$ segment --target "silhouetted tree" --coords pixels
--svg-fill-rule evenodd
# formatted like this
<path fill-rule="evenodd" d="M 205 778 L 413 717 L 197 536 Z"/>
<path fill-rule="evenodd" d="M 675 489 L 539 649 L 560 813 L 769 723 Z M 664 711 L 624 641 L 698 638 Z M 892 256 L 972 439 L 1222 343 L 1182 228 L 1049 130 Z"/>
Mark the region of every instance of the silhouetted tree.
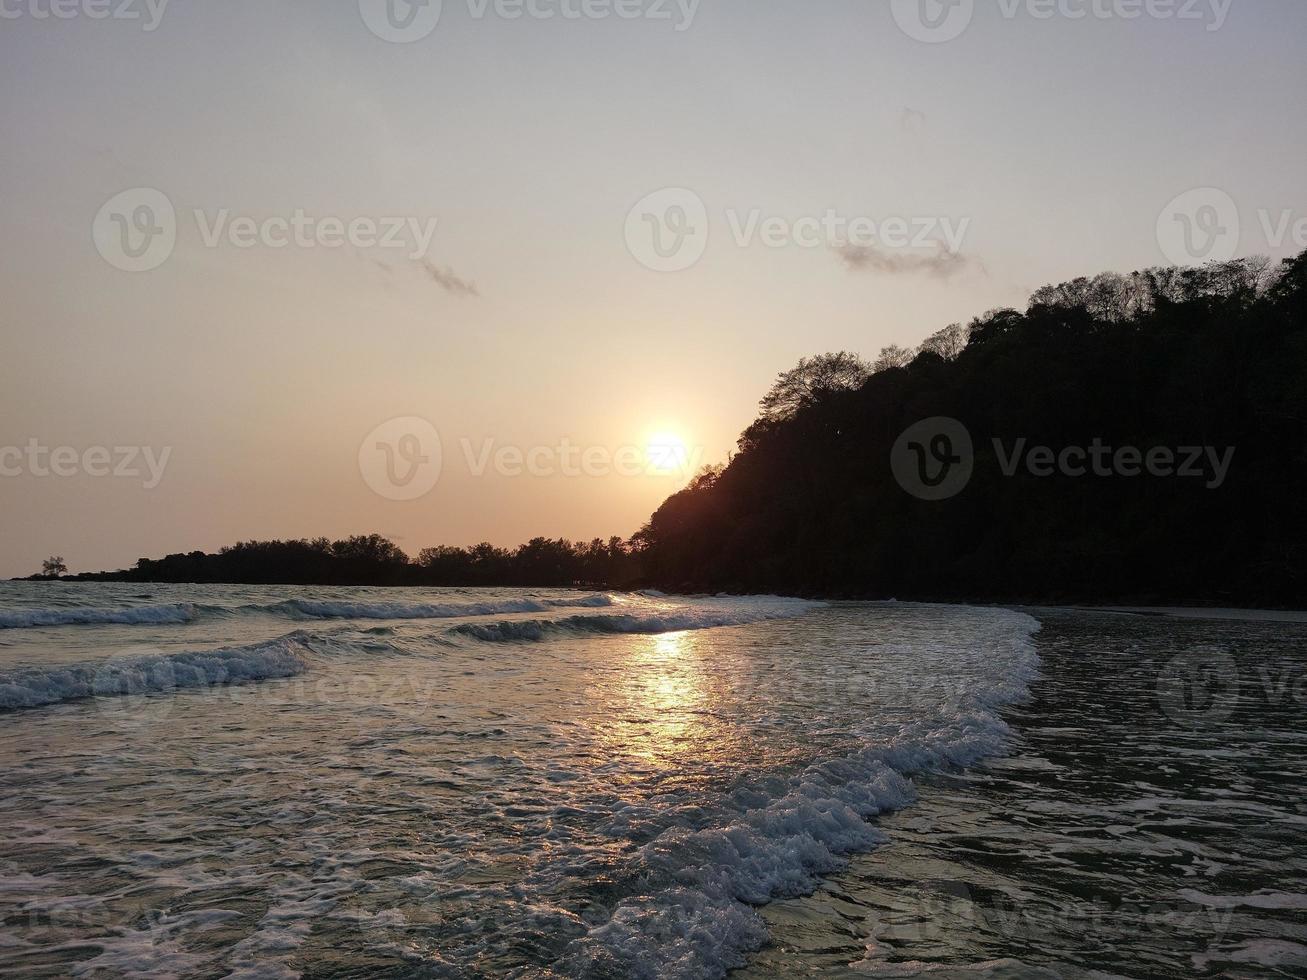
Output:
<path fill-rule="evenodd" d="M 969 340 L 969 330 L 960 324 L 954 323 L 930 336 L 922 344 L 919 349 L 919 353 L 931 353 L 946 361 L 955 360 L 965 349 Z"/>
<path fill-rule="evenodd" d="M 639 560 L 632 547 L 618 537 L 574 543 L 560 539 L 537 538 L 512 551 L 484 543 L 468 548 L 439 546 L 423 549 L 412 563 L 392 541 L 375 534 L 339 540 L 251 541 L 225 547 L 216 554 L 175 554 L 159 560 L 141 558 L 133 569 L 115 573 L 93 573 L 78 578 L 106 580 L 277 584 L 573 587 L 619 587 L 634 584 L 639 576 Z"/>
<path fill-rule="evenodd" d="M 882 350 L 874 363 L 873 372 L 877 374 L 896 369 L 906 367 L 912 362 L 916 355 L 915 351 L 898 345 L 890 345 Z"/>
<path fill-rule="evenodd" d="M 782 374 L 761 401 L 763 418 L 772 421 L 788 419 L 805 407 L 814 404 L 830 393 L 858 388 L 870 374 L 869 366 L 855 355 L 847 352 L 837 352 L 802 359 L 795 368 Z"/>
<path fill-rule="evenodd" d="M 871 377 L 818 398 L 806 394 L 812 363 L 805 360 L 764 400 L 762 415 L 744 432 L 731 464 L 668 498 L 635 537 L 648 581 L 663 588 L 976 599 L 1198 601 L 1301 605 L 1307 580 L 1307 514 L 1298 498 L 1307 475 L 1307 265 L 1306 253 L 1275 267 L 1259 259 L 1083 278 L 1037 290 L 1025 312 L 1001 308 L 933 335 L 909 364 L 902 348 L 886 349 Z M 1236 449 L 1226 483 L 1213 490 L 1200 478 L 1002 475 L 993 440 L 1007 451 L 1020 438 L 1033 447 L 1113 446 Z M 923 502 L 898 486 L 889 463 L 894 442 L 911 424 L 938 415 L 963 422 L 973 441 L 975 470 L 965 490 L 945 501 Z"/>

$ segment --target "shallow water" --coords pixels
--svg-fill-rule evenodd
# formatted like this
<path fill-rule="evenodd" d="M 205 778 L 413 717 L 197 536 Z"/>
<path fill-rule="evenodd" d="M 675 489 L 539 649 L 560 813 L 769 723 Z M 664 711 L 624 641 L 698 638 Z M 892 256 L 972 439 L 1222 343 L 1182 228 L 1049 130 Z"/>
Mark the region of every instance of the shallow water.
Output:
<path fill-rule="evenodd" d="M 0 586 L 0 973 L 25 976 L 370 977 L 673 977 L 839 975 L 1073 976 L 1077 967 L 1123 976 L 1266 975 L 1292 975 L 1305 929 L 1301 709 L 1302 626 L 1189 622 L 1054 611 L 1016 612 L 956 607 L 542 592 L 10 584 Z M 1192 668 L 1216 674 L 1215 703 L 1157 679 L 1192 680 Z M 1250 691 L 1231 695 L 1223 656 L 1233 657 Z"/>
<path fill-rule="evenodd" d="M 199 588 L 44 590 L 7 586 L 0 675 L 4 764 L 0 795 L 0 901 L 7 926 L 0 968 L 19 975 L 372 976 L 720 976 L 767 940 L 754 906 L 778 895 L 800 895 L 882 837 L 864 818 L 909 803 L 914 792 L 904 774 L 968 763 L 1004 749 L 1005 728 L 994 709 L 1021 696 L 1034 663 L 1031 618 L 1007 611 L 886 605 L 835 607 L 784 599 L 678 599 L 557 593 Z"/>
<path fill-rule="evenodd" d="M 1307 977 L 1307 624 L 1248 621 L 1201 621 L 1032 609 L 1043 625 L 1038 641 L 1043 666 L 1028 703 L 1004 711 L 1014 728 L 1014 754 L 959 773 L 922 780 L 918 805 L 878 822 L 891 841 L 826 882 L 812 898 L 774 904 L 764 912 L 774 941 L 740 977 L 757 980 L 818 972 L 825 976 L 1234 978 Z"/>

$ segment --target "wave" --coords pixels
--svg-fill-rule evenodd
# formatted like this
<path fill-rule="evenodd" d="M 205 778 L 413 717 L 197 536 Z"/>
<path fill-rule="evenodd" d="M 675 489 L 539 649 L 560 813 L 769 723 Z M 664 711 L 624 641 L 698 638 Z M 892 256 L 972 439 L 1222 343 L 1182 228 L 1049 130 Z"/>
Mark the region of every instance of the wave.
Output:
<path fill-rule="evenodd" d="M 638 896 L 619 902 L 605 922 L 571 943 L 550 975 L 647 978 L 724 976 L 730 970 L 745 965 L 747 953 L 767 943 L 767 928 L 754 908 L 776 898 L 811 894 L 821 877 L 843 868 L 849 854 L 873 849 L 887 838 L 867 819 L 908 806 L 916 797 L 911 777 L 929 772 L 963 768 L 1007 751 L 1010 732 L 997 710 L 1026 697 L 1039 663 L 1031 638 L 1039 624 L 1024 614 L 1006 613 L 994 625 L 998 636 L 983 645 L 987 673 L 979 687 L 928 720 L 898 727 L 889 738 L 854 754 L 813 764 L 777 786 L 739 787 L 733 795 L 733 808 L 712 827 L 694 819 L 675 823 L 637 851 L 626 872 L 641 884 Z M 616 833 L 639 814 L 619 807 L 612 816 Z"/>
<path fill-rule="evenodd" d="M 756 608 L 716 609 L 680 609 L 646 615 L 619 614 L 603 615 L 578 615 L 549 620 L 510 620 L 491 623 L 469 623 L 451 627 L 447 633 L 492 643 L 537 642 L 556 635 L 571 633 L 596 634 L 657 634 L 751 624 L 766 620 L 791 617 L 819 604 L 797 601 L 791 605 Z"/>
<path fill-rule="evenodd" d="M 472 603 L 413 604 L 405 603 L 360 603 L 295 599 L 267 607 L 243 607 L 248 610 L 284 611 L 311 618 L 389 620 L 453 618 L 521 613 L 544 612 L 561 608 L 598 608 L 614 605 L 613 598 L 603 593 L 576 599 L 542 599 L 528 598 Z"/>
<path fill-rule="evenodd" d="M 605 593 L 577 598 L 540 599 L 528 598 L 469 603 L 364 603 L 295 599 L 273 604 L 234 607 L 191 603 L 180 603 L 120 608 L 67 608 L 0 610 L 0 630 L 81 625 L 161 625 L 190 623 L 199 618 L 250 615 L 284 615 L 294 618 L 391 620 L 451 618 L 541 612 L 562 608 L 599 608 L 614 605 L 614 599 Z"/>
<path fill-rule="evenodd" d="M 108 659 L 104 662 L 59 668 L 37 668 L 0 673 L 0 711 L 34 708 L 76 699 L 130 695 L 240 683 L 295 676 L 308 669 L 302 654 L 307 648 L 302 634 L 293 634 L 272 641 L 241 647 L 202 651 Z"/>
<path fill-rule="evenodd" d="M 191 603 L 172 604 L 111 609 L 80 608 L 26 609 L 0 611 L 0 629 L 17 629 L 72 625 L 100 625 L 177 624 L 192 622 L 197 614 L 197 607 Z"/>

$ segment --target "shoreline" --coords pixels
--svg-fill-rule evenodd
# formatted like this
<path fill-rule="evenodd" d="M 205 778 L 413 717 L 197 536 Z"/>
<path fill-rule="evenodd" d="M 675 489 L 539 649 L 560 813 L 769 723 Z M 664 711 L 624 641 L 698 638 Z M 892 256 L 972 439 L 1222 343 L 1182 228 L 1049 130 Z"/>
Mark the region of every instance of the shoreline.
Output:
<path fill-rule="evenodd" d="M 908 603 L 1079 612 L 1185 619 L 1265 622 L 1307 623 L 1307 609 L 1264 605 L 1243 606 L 1200 603 L 1191 604 L 1122 602 L 1105 603 L 1040 601 L 1027 598 L 1002 598 L 880 597 L 828 594 L 798 590 L 787 597 L 826 602 Z M 476 584 L 452 585 L 280 582 L 203 582 L 149 581 L 120 578 L 89 578 L 75 576 L 57 578 L 23 577 L 2 580 L 9 583 L 54 583 L 74 585 L 113 584 L 140 586 L 197 586 L 333 588 L 404 590 L 429 589 L 545 589 L 571 591 L 601 591 L 622 594 L 640 594 L 659 590 L 669 598 L 778 596 L 778 592 L 685 591 L 652 585 L 616 586 L 599 583 L 577 583 L 569 585 Z"/>
<path fill-rule="evenodd" d="M 1218 620 L 1275 623 L 1307 623 L 1307 610 L 1225 607 L 1143 606 L 1047 606 L 1026 608 L 1039 608 L 1120 615 L 1196 620 Z"/>

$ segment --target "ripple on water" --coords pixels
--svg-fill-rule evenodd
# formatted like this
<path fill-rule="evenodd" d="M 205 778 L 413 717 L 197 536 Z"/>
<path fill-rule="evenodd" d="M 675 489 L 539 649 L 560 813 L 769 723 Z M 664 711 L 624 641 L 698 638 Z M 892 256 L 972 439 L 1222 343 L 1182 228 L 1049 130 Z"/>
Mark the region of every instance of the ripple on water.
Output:
<path fill-rule="evenodd" d="M 0 949 L 0 968 L 22 973 L 167 972 L 204 975 L 329 974 L 712 976 L 742 962 L 767 936 L 753 903 L 809 891 L 855 852 L 878 845 L 883 834 L 863 818 L 910 803 L 914 790 L 903 774 L 966 765 L 1007 746 L 997 708 L 1021 696 L 1033 670 L 1030 618 L 997 610 L 851 604 L 825 608 L 791 600 L 620 598 L 587 614 L 562 604 L 539 642 L 486 642 L 428 621 L 392 620 L 380 635 L 375 620 L 291 624 L 307 633 L 303 674 L 244 685 L 169 689 L 123 699 L 76 701 L 0 717 L 7 764 L 0 778 L 0 818 L 15 830 L 0 845 L 0 875 L 0 909 L 14 942 Z M 202 618 L 189 624 L 139 625 L 169 654 L 219 630 Z M 189 597 L 202 605 L 277 604 L 295 596 L 268 589 Z M 277 627 L 262 615 L 222 620 L 250 643 Z M 329 601 L 365 603 L 374 615 L 392 596 L 341 596 Z M 595 629 L 577 628 L 576 616 L 597 616 Z"/>
<path fill-rule="evenodd" d="M 775 941 L 741 977 L 770 979 L 820 967 L 830 976 L 1093 976 L 1093 972 L 1138 978 L 1303 976 L 1307 925 L 1307 847 L 1301 831 L 1307 812 L 1307 733 L 1300 727 L 1305 703 L 1295 692 L 1307 677 L 1307 627 L 1301 624 L 1130 617 L 1040 610 L 1042 678 L 1033 685 L 1031 702 L 1004 712 L 1014 725 L 1019 753 L 968 772 L 928 779 L 917 807 L 881 821 L 891 844 L 854 862 L 812 898 L 775 904 L 764 911 Z M 1177 702 L 1169 682 L 1177 675 L 1194 680 Z M 1229 654 L 1236 671 L 1201 672 L 1225 661 L 1212 653 Z"/>

